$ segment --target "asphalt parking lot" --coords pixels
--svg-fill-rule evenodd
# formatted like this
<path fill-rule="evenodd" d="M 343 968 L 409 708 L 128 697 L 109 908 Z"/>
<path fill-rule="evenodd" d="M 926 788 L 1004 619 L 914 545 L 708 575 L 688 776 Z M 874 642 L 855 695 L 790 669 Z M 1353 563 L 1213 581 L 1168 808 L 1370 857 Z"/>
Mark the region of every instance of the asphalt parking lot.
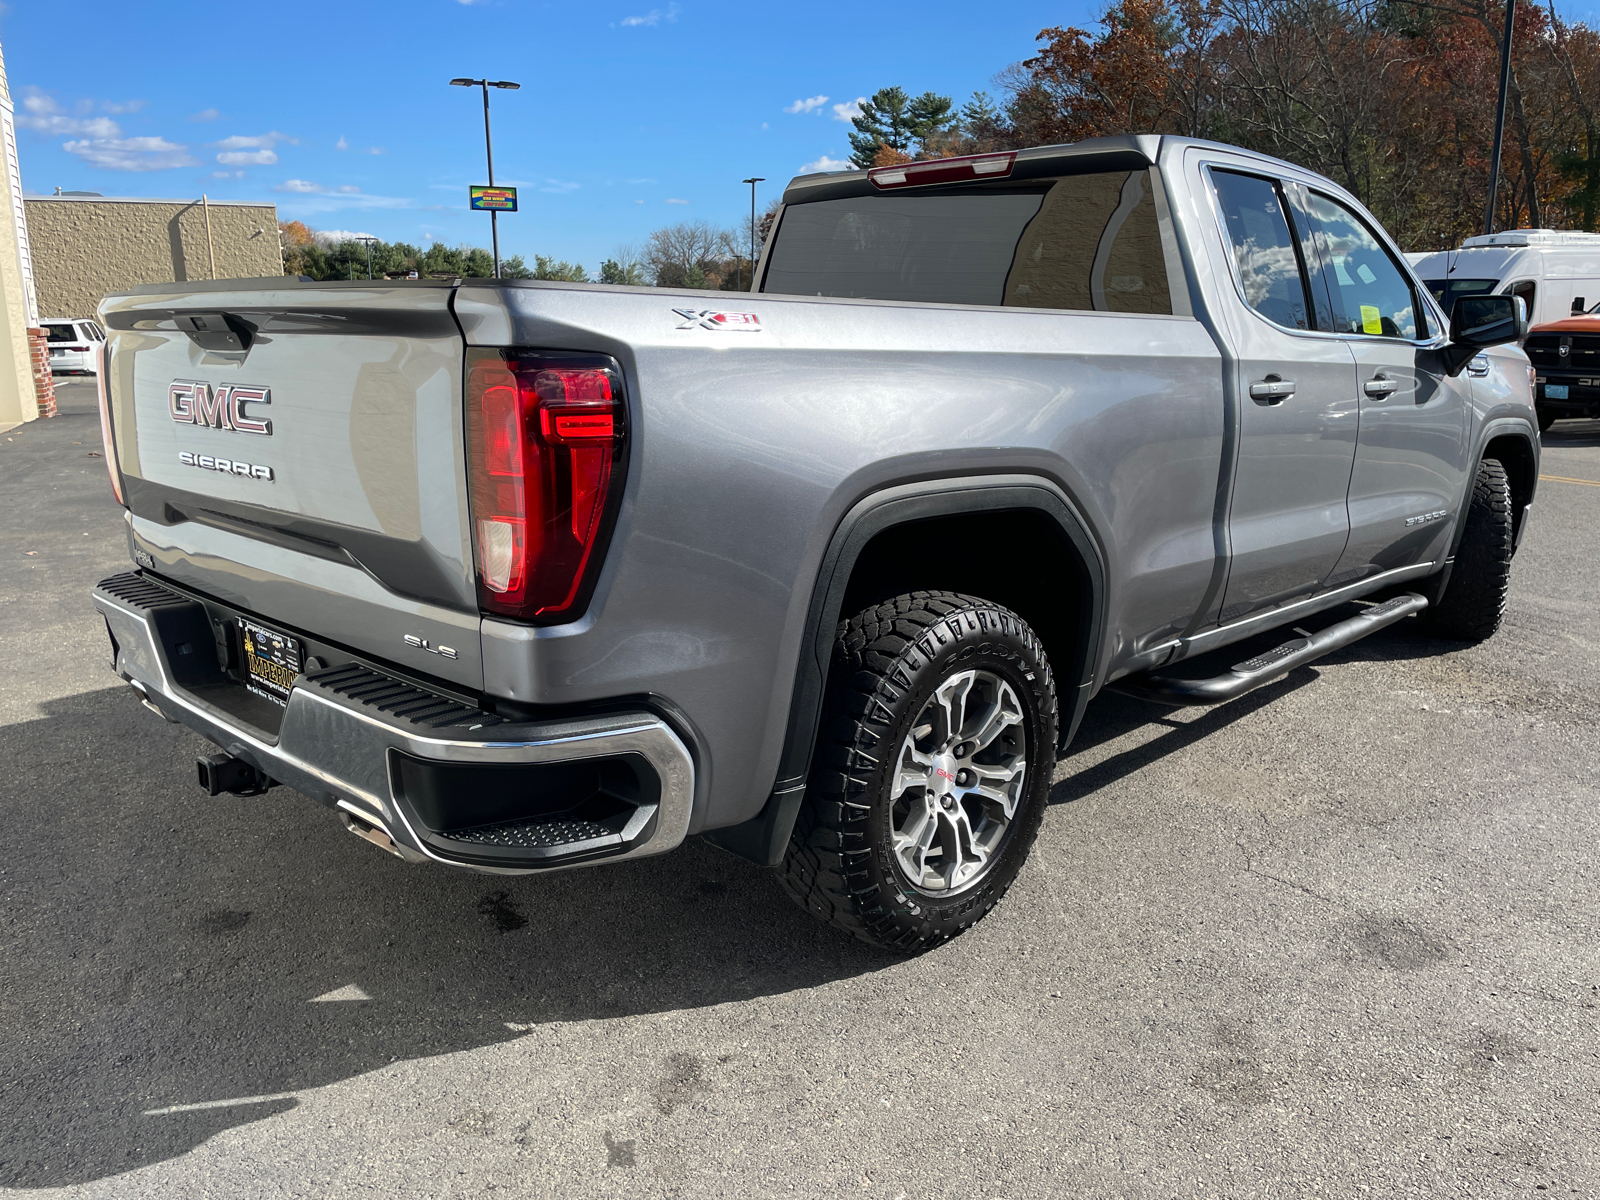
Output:
<path fill-rule="evenodd" d="M 192 782 L 200 738 L 154 718 L 109 674 L 103 629 L 86 595 L 96 578 L 128 567 L 121 521 L 105 478 L 91 384 L 65 384 L 61 416 L 0 435 L 0 809 L 9 838 L 0 866 L 0 1189 L 7 1195 L 211 1197 L 832 1196 L 931 1198 L 1600 1194 L 1600 609 L 1600 422 L 1562 422 L 1545 435 L 1544 481 L 1516 570 L 1509 619 L 1496 639 L 1470 650 L 1395 627 L 1228 706 L 1178 713 L 1109 695 L 1096 701 L 1058 779 L 1033 859 L 1001 909 L 967 935 L 914 961 L 885 958 L 842 940 L 791 905 L 768 873 L 698 842 L 656 860 L 544 877 L 498 879 L 402 864 L 343 832 L 334 815 L 282 788 L 263 798 L 206 800 Z"/>

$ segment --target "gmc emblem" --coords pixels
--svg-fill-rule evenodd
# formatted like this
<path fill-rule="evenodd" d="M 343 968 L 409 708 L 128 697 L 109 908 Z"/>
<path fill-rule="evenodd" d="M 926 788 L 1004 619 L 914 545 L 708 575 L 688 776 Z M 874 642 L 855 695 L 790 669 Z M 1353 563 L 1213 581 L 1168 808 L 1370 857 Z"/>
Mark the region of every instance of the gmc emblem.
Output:
<path fill-rule="evenodd" d="M 211 385 L 205 382 L 177 380 L 169 386 L 169 414 L 176 423 L 207 426 L 216 429 L 268 436 L 272 433 L 271 419 L 250 417 L 244 409 L 247 404 L 271 404 L 270 388 L 236 385 Z"/>

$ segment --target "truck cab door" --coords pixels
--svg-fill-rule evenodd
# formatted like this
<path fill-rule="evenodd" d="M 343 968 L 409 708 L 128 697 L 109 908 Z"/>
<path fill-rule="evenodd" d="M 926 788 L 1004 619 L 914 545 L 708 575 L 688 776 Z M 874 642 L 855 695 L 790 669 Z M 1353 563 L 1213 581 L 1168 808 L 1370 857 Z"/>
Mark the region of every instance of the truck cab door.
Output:
<path fill-rule="evenodd" d="M 1356 443 L 1357 411 L 1353 361 L 1348 345 L 1338 336 L 1318 330 L 1326 304 L 1315 303 L 1306 266 L 1307 242 L 1293 227 L 1282 181 L 1213 165 L 1208 171 L 1239 303 L 1230 306 L 1238 356 L 1239 444 L 1229 516 L 1231 563 L 1219 620 L 1225 624 L 1256 611 L 1318 592 L 1344 551 L 1349 531 L 1346 500 Z"/>
<path fill-rule="evenodd" d="M 1299 220 L 1311 228 L 1317 252 L 1313 283 L 1328 293 L 1336 324 L 1355 359 L 1360 410 L 1358 440 L 1349 490 L 1350 539 L 1327 585 L 1336 586 L 1390 570 L 1441 560 L 1447 549 L 1468 467 L 1465 439 L 1471 386 L 1466 372 L 1451 378 L 1441 358 L 1446 334 L 1415 283 L 1363 216 L 1341 201 L 1310 189 L 1291 189 Z"/>

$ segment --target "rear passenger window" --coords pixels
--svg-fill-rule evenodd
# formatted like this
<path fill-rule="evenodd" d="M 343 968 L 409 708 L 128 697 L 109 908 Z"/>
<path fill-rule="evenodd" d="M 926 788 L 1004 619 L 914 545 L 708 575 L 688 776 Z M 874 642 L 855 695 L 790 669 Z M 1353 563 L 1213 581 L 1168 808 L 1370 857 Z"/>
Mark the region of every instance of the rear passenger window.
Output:
<path fill-rule="evenodd" d="M 1411 284 L 1367 225 L 1346 205 L 1315 192 L 1306 192 L 1307 205 L 1324 238 L 1326 260 L 1321 273 L 1334 307 L 1335 329 L 1339 332 L 1413 340 L 1419 337 L 1417 307 Z"/>
<path fill-rule="evenodd" d="M 1282 195 L 1276 185 L 1268 179 L 1214 169 L 1212 176 L 1241 288 L 1249 305 L 1269 320 L 1281 326 L 1297 329 L 1310 329 L 1305 285 Z"/>
<path fill-rule="evenodd" d="M 854 196 L 789 205 L 776 233 L 762 290 L 771 293 L 1170 315 L 1172 304 L 1150 170 L 1089 173 L 1009 185 Z"/>

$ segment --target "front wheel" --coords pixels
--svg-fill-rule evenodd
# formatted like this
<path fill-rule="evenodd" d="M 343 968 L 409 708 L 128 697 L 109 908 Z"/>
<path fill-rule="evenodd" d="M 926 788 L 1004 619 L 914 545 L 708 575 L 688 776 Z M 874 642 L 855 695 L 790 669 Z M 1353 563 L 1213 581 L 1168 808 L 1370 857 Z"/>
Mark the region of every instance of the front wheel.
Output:
<path fill-rule="evenodd" d="M 806 910 L 864 942 L 902 952 L 917 952 L 959 933 L 993 909 L 1017 876 L 1042 820 L 1055 759 L 1058 715 L 1054 684 L 1041 643 L 1021 617 L 991 602 L 954 593 L 916 591 L 868 608 L 840 626 L 815 764 L 782 870 L 785 888 Z"/>
<path fill-rule="evenodd" d="M 1479 463 L 1465 520 L 1465 525 L 1447 586 L 1438 603 L 1425 613 L 1425 626 L 1437 636 L 1476 643 L 1489 639 L 1500 627 L 1508 598 L 1511 563 L 1514 547 L 1514 505 L 1509 479 L 1503 465 L 1493 458 Z"/>

